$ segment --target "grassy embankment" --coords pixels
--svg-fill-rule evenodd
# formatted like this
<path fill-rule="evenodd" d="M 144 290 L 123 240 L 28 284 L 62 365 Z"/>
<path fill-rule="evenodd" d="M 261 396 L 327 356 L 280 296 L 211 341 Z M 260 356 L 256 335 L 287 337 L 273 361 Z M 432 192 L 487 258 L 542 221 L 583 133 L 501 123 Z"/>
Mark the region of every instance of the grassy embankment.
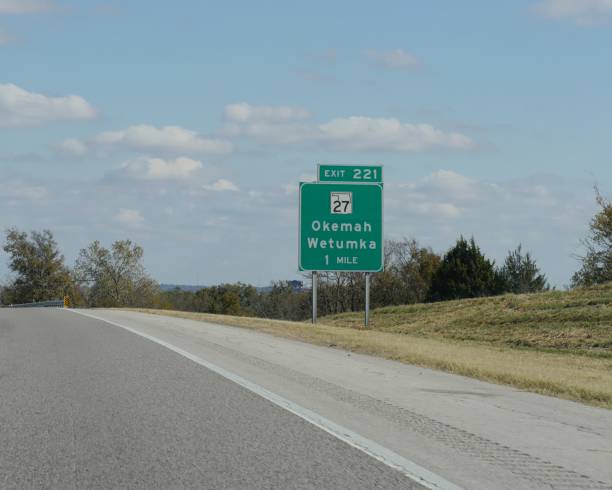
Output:
<path fill-rule="evenodd" d="M 557 291 L 528 295 L 506 295 L 496 297 L 380 308 L 372 312 L 371 325 L 367 330 L 362 327 L 363 315 L 359 313 L 345 313 L 322 318 L 316 329 L 306 323 L 159 310 L 140 310 L 146 312 L 205 321 L 251 329 L 321 345 L 327 345 L 438 369 L 612 409 L 612 283 L 602 286 L 565 292 Z"/>

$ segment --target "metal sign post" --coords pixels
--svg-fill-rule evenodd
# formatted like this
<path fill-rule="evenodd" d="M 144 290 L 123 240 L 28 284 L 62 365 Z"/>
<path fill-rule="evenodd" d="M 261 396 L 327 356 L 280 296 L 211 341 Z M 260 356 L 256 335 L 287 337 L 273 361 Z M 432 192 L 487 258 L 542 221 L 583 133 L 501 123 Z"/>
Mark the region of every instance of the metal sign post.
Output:
<path fill-rule="evenodd" d="M 317 323 L 317 291 L 318 275 L 317 271 L 313 271 L 312 274 L 312 323 L 315 324 Z"/>
<path fill-rule="evenodd" d="M 368 327 L 369 323 L 370 301 L 370 273 L 366 271 L 365 276 L 365 327 Z"/>

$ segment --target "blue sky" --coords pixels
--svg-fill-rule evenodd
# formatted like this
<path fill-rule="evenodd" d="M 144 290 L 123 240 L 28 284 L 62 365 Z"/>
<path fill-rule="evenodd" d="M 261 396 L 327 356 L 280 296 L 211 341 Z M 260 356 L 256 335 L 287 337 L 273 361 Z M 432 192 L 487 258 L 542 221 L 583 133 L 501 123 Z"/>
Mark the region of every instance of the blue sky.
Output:
<path fill-rule="evenodd" d="M 119 238 L 131 238 L 144 246 L 146 267 L 161 282 L 210 284 L 238 280 L 264 285 L 273 279 L 297 277 L 297 182 L 313 178 L 316 163 L 382 163 L 385 167 L 385 230 L 390 238 L 412 237 L 442 253 L 461 235 L 474 235 L 485 254 L 499 261 L 519 243 L 531 251 L 554 285 L 566 285 L 577 264 L 572 255 L 580 252 L 579 241 L 596 209 L 592 187 L 596 182 L 605 195 L 612 189 L 612 59 L 612 0 L 538 0 L 503 2 L 338 1 L 334 2 L 211 2 L 0 0 L 0 228 L 53 229 L 70 265 L 81 247 L 98 238 L 106 245 Z M 9 277 L 4 254 L 0 258 L 0 279 Z"/>

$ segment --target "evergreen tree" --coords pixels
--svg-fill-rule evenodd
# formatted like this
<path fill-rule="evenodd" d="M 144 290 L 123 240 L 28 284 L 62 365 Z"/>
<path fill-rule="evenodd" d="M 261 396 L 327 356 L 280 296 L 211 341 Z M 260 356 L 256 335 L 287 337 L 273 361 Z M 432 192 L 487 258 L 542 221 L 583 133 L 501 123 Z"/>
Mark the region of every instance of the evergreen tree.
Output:
<path fill-rule="evenodd" d="M 508 292 L 517 293 L 517 294 L 544 291 L 549 289 L 545 275 L 540 273 L 535 261 L 527 251 L 524 255 L 520 243 L 516 250 L 509 252 L 502 267 L 499 272 L 504 283 L 504 290 Z"/>
<path fill-rule="evenodd" d="M 428 297 L 430 301 L 446 300 L 486 296 L 503 292 L 503 281 L 495 269 L 494 262 L 489 261 L 481 252 L 472 237 L 469 242 L 461 236 L 454 246 L 445 254 L 441 263 L 434 273 Z"/>

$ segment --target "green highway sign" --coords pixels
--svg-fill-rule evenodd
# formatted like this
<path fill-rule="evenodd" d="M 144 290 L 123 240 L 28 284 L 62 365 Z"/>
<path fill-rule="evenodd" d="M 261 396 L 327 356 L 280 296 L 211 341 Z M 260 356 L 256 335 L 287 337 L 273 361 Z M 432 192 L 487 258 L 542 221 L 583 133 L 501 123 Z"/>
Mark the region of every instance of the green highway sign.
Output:
<path fill-rule="evenodd" d="M 334 271 L 377 272 L 383 270 L 383 184 L 379 183 L 368 185 L 340 183 L 302 183 L 300 184 L 299 239 L 299 269 L 305 271 Z"/>
<path fill-rule="evenodd" d="M 318 182 L 339 182 L 362 183 L 382 183 L 383 179 L 382 172 L 382 166 L 378 165 L 336 165 L 318 164 Z"/>

